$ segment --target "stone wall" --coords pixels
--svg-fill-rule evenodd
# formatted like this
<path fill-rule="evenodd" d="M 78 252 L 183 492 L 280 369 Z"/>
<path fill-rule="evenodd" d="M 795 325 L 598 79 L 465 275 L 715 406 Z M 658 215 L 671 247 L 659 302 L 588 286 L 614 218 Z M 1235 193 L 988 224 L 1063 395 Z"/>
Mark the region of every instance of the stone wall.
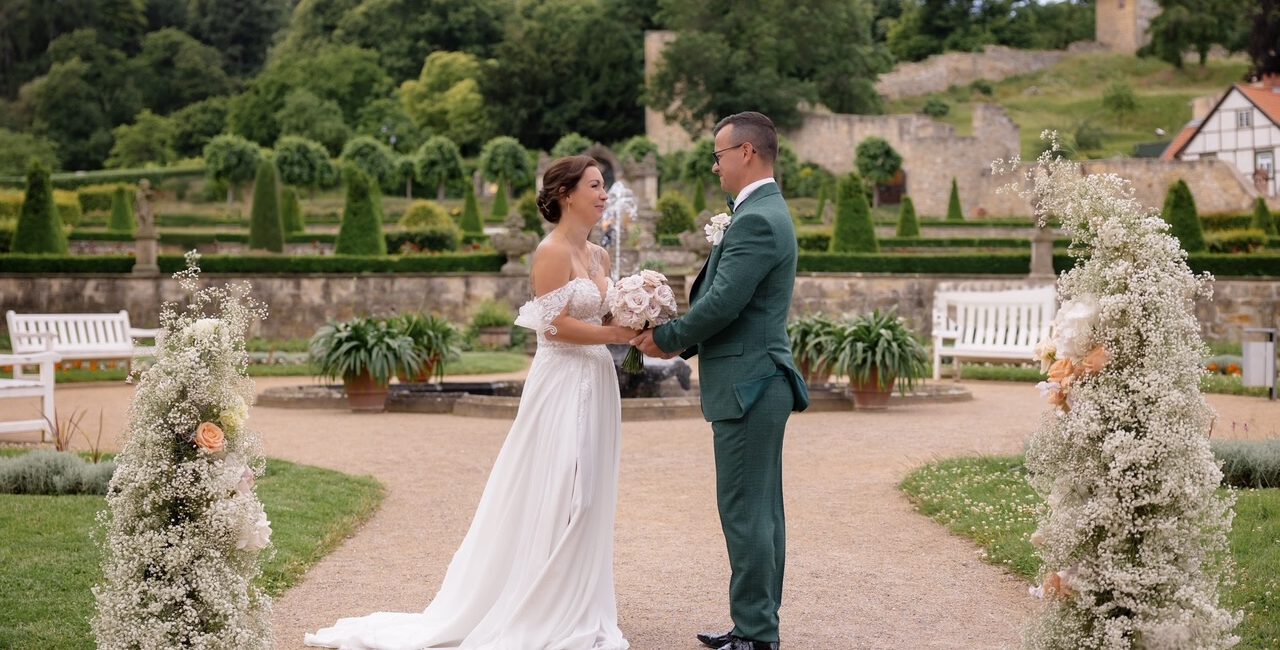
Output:
<path fill-rule="evenodd" d="M 248 278 L 209 275 L 204 281 L 221 282 L 249 279 L 256 295 L 270 306 L 270 316 L 252 335 L 270 338 L 307 338 L 328 319 L 344 319 L 359 314 L 385 315 L 412 310 L 434 311 L 462 325 L 484 299 L 495 299 L 516 308 L 529 297 L 529 284 L 524 276 L 416 274 L 343 276 L 337 275 L 259 276 Z M 943 282 L 978 289 L 1014 288 L 1028 284 L 1024 278 L 808 273 L 797 278 L 793 309 L 796 314 L 823 312 L 829 314 L 855 313 L 894 306 L 923 336 L 929 333 L 933 293 Z M 0 306 L 20 312 L 112 312 L 127 308 L 136 327 L 156 327 L 160 301 L 180 299 L 180 290 L 173 279 L 149 279 L 120 275 L 87 274 L 43 277 L 0 275 Z M 1239 341 L 1244 327 L 1280 327 L 1280 283 L 1273 279 L 1232 279 L 1215 281 L 1215 298 L 1196 305 L 1205 338 L 1211 341 Z M 692 286 L 693 276 L 684 278 L 684 287 Z"/>
<path fill-rule="evenodd" d="M 1095 40 L 1112 52 L 1131 54 L 1150 42 L 1149 25 L 1162 10 L 1156 0 L 1097 0 L 1095 11 Z"/>
<path fill-rule="evenodd" d="M 900 63 L 890 72 L 880 76 L 875 85 L 876 91 L 888 100 L 892 100 L 943 92 L 953 86 L 965 86 L 980 79 L 996 82 L 1013 76 L 1035 72 L 1052 66 L 1069 54 L 1090 49 L 1091 45 L 1082 43 L 1069 50 L 1024 50 L 995 45 L 987 45 L 982 52 L 949 52 L 931 56 L 922 61 Z"/>

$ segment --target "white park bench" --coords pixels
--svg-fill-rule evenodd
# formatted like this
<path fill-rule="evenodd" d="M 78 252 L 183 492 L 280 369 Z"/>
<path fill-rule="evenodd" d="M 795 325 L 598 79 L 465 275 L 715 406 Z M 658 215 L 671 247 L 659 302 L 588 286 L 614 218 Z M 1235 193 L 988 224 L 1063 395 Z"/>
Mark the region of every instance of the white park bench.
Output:
<path fill-rule="evenodd" d="M 953 378 L 959 378 L 962 359 L 973 361 L 1032 361 L 1036 344 L 1047 337 L 1057 308 L 1055 286 L 988 291 L 942 290 L 935 292 L 933 308 L 933 379 L 940 379 L 942 358 L 951 358 L 954 364 Z"/>
<path fill-rule="evenodd" d="M 41 431 L 41 442 L 48 441 L 53 431 L 56 414 L 54 400 L 54 365 L 60 358 L 56 352 L 45 351 L 27 354 L 0 354 L 0 367 L 12 367 L 13 378 L 0 378 L 0 399 L 9 398 L 39 398 L 41 402 L 40 419 L 13 420 L 0 422 L 0 433 L 10 433 L 32 431 Z M 36 377 L 28 377 L 24 371 L 25 365 L 36 365 L 40 368 Z"/>
<path fill-rule="evenodd" d="M 7 314 L 8 330 L 13 352 L 17 354 L 28 354 L 45 351 L 57 352 L 62 360 L 125 360 L 131 363 L 134 358 L 154 356 L 155 347 L 135 345 L 135 339 L 156 339 L 162 330 L 131 327 L 127 310 L 111 313 L 18 314 L 11 310 Z"/>

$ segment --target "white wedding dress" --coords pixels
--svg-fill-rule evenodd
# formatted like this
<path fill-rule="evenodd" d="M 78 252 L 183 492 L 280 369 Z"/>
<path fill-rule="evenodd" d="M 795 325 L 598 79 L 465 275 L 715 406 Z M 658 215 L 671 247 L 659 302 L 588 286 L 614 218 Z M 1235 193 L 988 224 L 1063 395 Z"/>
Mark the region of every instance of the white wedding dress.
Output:
<path fill-rule="evenodd" d="M 490 650 L 626 650 L 629 646 L 618 627 L 613 572 L 613 541 L 620 446 L 620 399 L 614 365 L 605 345 L 575 345 L 548 339 L 552 321 L 562 313 L 598 325 L 607 309 L 595 281 L 578 278 L 523 305 L 516 324 L 538 330 L 538 346 L 512 427 L 494 465 L 469 530 L 453 558 L 437 596 L 422 613 L 375 613 L 364 617 L 340 619 L 335 626 L 305 636 L 306 645 L 344 649 L 413 650 L 424 648 L 460 648 Z"/>

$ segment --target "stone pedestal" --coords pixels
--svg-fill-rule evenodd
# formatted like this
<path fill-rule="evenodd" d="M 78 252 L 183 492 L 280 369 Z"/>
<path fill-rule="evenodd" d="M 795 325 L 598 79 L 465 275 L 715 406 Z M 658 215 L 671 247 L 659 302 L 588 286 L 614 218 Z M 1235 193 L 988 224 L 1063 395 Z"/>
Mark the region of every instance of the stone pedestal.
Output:
<path fill-rule="evenodd" d="M 135 264 L 132 269 L 133 275 L 148 276 L 157 276 L 161 273 L 157 263 L 158 255 L 158 234 L 154 230 L 147 232 L 139 232 L 135 238 Z"/>
<path fill-rule="evenodd" d="M 1032 239 L 1031 266 L 1029 278 L 1039 280 L 1052 280 L 1056 278 L 1056 273 L 1053 266 L 1053 251 L 1054 235 L 1051 228 L 1046 227 L 1037 227 Z"/>

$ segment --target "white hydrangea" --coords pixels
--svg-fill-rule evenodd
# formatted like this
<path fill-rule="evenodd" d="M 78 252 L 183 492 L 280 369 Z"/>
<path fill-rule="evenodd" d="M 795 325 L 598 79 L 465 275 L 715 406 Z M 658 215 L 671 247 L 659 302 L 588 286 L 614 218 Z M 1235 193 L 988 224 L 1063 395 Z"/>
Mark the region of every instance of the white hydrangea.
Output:
<path fill-rule="evenodd" d="M 1034 166 L 1024 167 L 1016 160 L 994 164 L 996 171 L 1023 173 L 1023 188 L 1042 221 L 1055 216 L 1072 240 L 1071 253 L 1079 259 L 1074 269 L 1063 274 L 1058 286 L 1064 305 L 1052 342 L 1037 350 L 1040 359 L 1080 361 L 1101 347 L 1102 370 L 1074 375 L 1068 394 L 1046 381 L 1040 390 L 1066 398 L 1063 407 L 1048 410 L 1028 445 L 1027 460 L 1031 483 L 1048 504 L 1033 540 L 1043 560 L 1042 580 L 1031 592 L 1044 597 L 1042 609 L 1024 638 L 1030 648 L 1227 648 L 1239 641 L 1233 631 L 1242 615 L 1223 606 L 1222 591 L 1233 570 L 1227 542 L 1233 499 L 1216 493 L 1222 477 L 1207 442 L 1213 413 L 1198 390 L 1204 349 L 1193 309 L 1196 297 L 1209 294 L 1209 275 L 1195 276 L 1186 265 L 1186 256 L 1160 216 L 1137 203 L 1127 182 L 1114 175 L 1082 175 L 1079 164 L 1045 155 Z"/>
<path fill-rule="evenodd" d="M 91 625 L 99 648 L 157 650 L 181 647 L 236 650 L 273 647 L 269 597 L 253 584 L 261 573 L 260 556 L 269 545 L 270 523 L 253 490 L 254 476 L 263 474 L 265 464 L 257 435 L 244 427 L 254 392 L 246 373 L 248 360 L 243 341 L 251 322 L 266 317 L 265 308 L 251 297 L 248 283 L 198 289 L 198 257 L 188 254 L 189 269 L 174 275 L 192 296 L 185 310 L 166 302 L 160 320 L 165 333 L 152 367 L 133 378 L 139 381 L 129 413 L 128 432 L 99 522 L 104 528 L 103 580 L 93 589 L 98 609 Z M 223 449 L 212 454 L 196 448 L 195 435 L 201 423 L 220 422 L 225 435 Z"/>

